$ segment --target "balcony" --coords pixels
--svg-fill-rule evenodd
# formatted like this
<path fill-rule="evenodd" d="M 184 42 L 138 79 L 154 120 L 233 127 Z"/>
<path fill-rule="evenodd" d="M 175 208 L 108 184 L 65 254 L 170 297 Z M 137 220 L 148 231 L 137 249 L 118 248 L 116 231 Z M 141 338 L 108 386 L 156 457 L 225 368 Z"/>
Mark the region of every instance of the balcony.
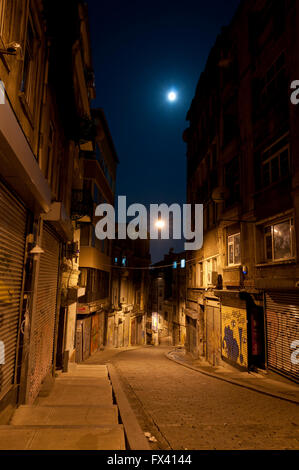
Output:
<path fill-rule="evenodd" d="M 74 189 L 72 192 L 71 214 L 71 218 L 74 220 L 79 219 L 86 216 L 92 219 L 93 215 L 93 210 L 94 202 L 90 193 L 90 191 L 85 190 L 81 190 Z"/>

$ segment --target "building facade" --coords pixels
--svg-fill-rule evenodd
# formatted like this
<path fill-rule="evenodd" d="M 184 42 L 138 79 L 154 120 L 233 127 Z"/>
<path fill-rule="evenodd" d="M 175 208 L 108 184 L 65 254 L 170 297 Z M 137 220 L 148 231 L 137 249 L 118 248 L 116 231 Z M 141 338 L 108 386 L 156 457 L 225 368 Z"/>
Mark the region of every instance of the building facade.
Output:
<path fill-rule="evenodd" d="M 157 345 L 159 344 L 179 346 L 185 346 L 189 349 L 191 331 L 191 327 L 187 329 L 186 316 L 186 253 L 174 253 L 171 248 L 169 253 L 165 255 L 163 260 L 154 264 L 150 272 L 151 276 L 150 301 L 150 311 L 151 315 L 148 320 L 147 334 L 148 336 L 148 343 Z"/>
<path fill-rule="evenodd" d="M 209 55 L 205 69 L 200 78 L 187 118 L 190 125 L 183 135 L 187 146 L 188 178 L 187 185 L 188 203 L 204 203 L 204 241 L 202 249 L 196 253 L 196 262 L 191 263 L 187 279 L 187 315 L 192 314 L 197 323 L 197 339 L 193 349 L 194 355 L 206 357 L 214 366 L 225 360 L 241 368 L 270 368 L 294 380 L 299 380 L 299 366 L 292 361 L 292 345 L 299 337 L 298 245 L 299 239 L 298 199 L 299 189 L 298 128 L 299 108 L 291 103 L 291 82 L 299 77 L 298 42 L 298 2 L 290 0 L 269 1 L 257 0 L 242 2 L 230 25 L 223 29 Z"/>
<path fill-rule="evenodd" d="M 148 313 L 149 277 L 150 256 L 149 249 L 149 240 L 144 240 L 140 239 L 134 240 L 129 239 L 123 240 L 113 240 L 112 255 L 113 265 L 111 283 L 111 308 L 108 316 L 107 329 L 107 347 L 126 347 L 146 344 L 146 325 Z"/>
<path fill-rule="evenodd" d="M 4 352 L 4 359 L 0 366 L 0 421 L 5 421 L 17 403 L 33 403 L 44 382 L 54 378 L 56 366 L 62 367 L 66 360 L 66 351 L 72 352 L 74 343 L 72 337 L 75 326 L 75 317 L 70 310 L 77 298 L 72 291 L 77 293 L 78 261 L 78 250 L 79 234 L 75 229 L 71 216 L 72 188 L 83 183 L 83 175 L 79 159 L 82 118 L 89 113 L 89 104 L 94 95 L 94 86 L 90 78 L 90 52 L 89 48 L 86 9 L 80 1 L 67 6 L 56 1 L 4 1 L 0 1 L 0 69 L 1 91 L 0 118 L 0 284 L 0 339 Z"/>
<path fill-rule="evenodd" d="M 83 161 L 84 173 L 83 190 L 75 191 L 73 204 L 74 212 L 78 212 L 77 224 L 80 228 L 80 254 L 79 265 L 80 273 L 79 286 L 85 290 L 84 295 L 80 296 L 77 306 L 76 352 L 76 360 L 80 362 L 87 358 L 90 354 L 103 347 L 106 341 L 107 319 L 110 304 L 112 253 L 112 241 L 107 239 L 101 240 L 97 239 L 95 229 L 98 218 L 94 215 L 96 206 L 102 203 L 107 203 L 114 206 L 116 171 L 118 160 L 106 119 L 102 109 L 92 109 L 92 115 L 95 125 L 95 136 L 91 151 L 86 150 L 81 153 Z M 91 208 L 92 212 L 88 213 Z"/>

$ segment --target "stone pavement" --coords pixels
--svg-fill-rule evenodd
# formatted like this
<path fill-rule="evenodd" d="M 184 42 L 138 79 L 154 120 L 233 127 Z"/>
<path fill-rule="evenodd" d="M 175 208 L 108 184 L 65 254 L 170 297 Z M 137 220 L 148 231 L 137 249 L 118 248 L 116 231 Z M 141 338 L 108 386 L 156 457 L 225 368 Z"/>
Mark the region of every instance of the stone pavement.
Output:
<path fill-rule="evenodd" d="M 123 352 L 108 359 L 114 366 L 143 432 L 150 433 L 158 442 L 149 444 L 153 450 L 185 450 L 207 450 L 211 449 L 224 450 L 266 450 L 299 450 L 299 419 L 298 404 L 244 387 L 237 386 L 229 381 L 220 380 L 209 375 L 203 374 L 168 359 L 165 354 L 173 348 L 160 347 L 146 347 Z"/>
<path fill-rule="evenodd" d="M 47 396 L 39 396 L 33 406 L 24 405 L 17 409 L 8 425 L 0 426 L 0 450 L 7 450 L 126 450 L 125 437 L 123 425 L 119 423 L 117 406 L 113 404 L 112 387 L 108 376 L 107 365 L 82 365 L 72 364 L 70 371 L 59 375 L 56 379 L 53 387 Z"/>
<path fill-rule="evenodd" d="M 277 398 L 299 404 L 299 385 L 281 377 L 277 374 L 260 371 L 259 373 L 243 371 L 237 369 L 223 362 L 222 364 L 216 367 L 211 366 L 207 361 L 201 360 L 196 360 L 182 348 L 176 348 L 166 353 L 166 357 L 186 367 L 188 367 L 201 373 L 208 376 L 213 377 L 226 382 Z"/>

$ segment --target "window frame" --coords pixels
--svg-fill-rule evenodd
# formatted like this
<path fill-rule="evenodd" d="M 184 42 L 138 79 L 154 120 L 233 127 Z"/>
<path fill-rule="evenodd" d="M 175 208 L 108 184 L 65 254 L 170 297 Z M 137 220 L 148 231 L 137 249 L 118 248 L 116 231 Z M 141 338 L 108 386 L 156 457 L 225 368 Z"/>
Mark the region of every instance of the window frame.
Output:
<path fill-rule="evenodd" d="M 273 147 L 277 146 L 280 142 L 284 140 L 288 137 L 288 133 L 281 137 L 268 147 L 261 153 L 261 179 L 262 187 L 265 188 L 277 183 L 290 174 L 291 166 L 290 143 L 288 141 L 271 154 L 271 150 Z M 288 155 L 288 170 L 287 175 L 283 176 L 281 170 L 281 156 L 287 149 Z M 279 175 L 277 180 L 273 181 L 272 172 L 272 167 L 271 162 L 278 157 L 278 169 Z M 264 180 L 264 173 L 263 168 L 268 164 L 269 166 L 269 183 L 266 184 Z M 263 156 L 268 152 L 270 153 L 264 161 Z"/>
<path fill-rule="evenodd" d="M 291 261 L 295 259 L 296 248 L 295 243 L 295 238 L 294 217 L 292 216 L 286 218 L 273 221 L 270 223 L 263 225 L 263 243 L 264 251 L 263 256 L 265 264 L 270 264 L 279 263 L 287 261 Z M 274 227 L 285 222 L 289 222 L 290 231 L 290 249 L 291 255 L 286 258 L 279 258 L 275 259 L 275 248 L 274 231 Z M 266 228 L 270 228 L 271 232 L 271 243 L 272 257 L 270 260 L 267 256 L 267 243 L 266 239 L 270 237 L 266 232 Z"/>
<path fill-rule="evenodd" d="M 241 265 L 241 236 L 241 232 L 237 232 L 233 234 L 227 236 L 227 266 L 230 267 L 236 267 Z M 239 237 L 240 261 L 240 262 L 236 263 L 235 260 L 235 240 L 238 236 Z M 229 246 L 233 246 L 233 263 L 230 263 L 230 257 Z M 231 238 L 232 242 L 230 240 Z"/>

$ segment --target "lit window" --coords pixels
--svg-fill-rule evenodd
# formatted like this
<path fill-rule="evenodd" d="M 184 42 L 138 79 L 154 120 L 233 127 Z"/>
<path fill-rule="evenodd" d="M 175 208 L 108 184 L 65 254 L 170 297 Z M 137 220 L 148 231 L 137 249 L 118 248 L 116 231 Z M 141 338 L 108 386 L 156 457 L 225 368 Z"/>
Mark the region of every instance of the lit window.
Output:
<path fill-rule="evenodd" d="M 279 261 L 289 259 L 294 257 L 294 232 L 293 219 L 290 219 L 271 225 L 264 227 L 264 238 L 265 260 L 269 262 Z"/>
<path fill-rule="evenodd" d="M 228 237 L 228 266 L 232 266 L 241 264 L 240 247 L 240 233 L 239 233 L 229 236 Z"/>
<path fill-rule="evenodd" d="M 186 260 L 184 259 L 182 259 L 180 263 L 181 268 L 185 268 L 186 266 Z"/>

